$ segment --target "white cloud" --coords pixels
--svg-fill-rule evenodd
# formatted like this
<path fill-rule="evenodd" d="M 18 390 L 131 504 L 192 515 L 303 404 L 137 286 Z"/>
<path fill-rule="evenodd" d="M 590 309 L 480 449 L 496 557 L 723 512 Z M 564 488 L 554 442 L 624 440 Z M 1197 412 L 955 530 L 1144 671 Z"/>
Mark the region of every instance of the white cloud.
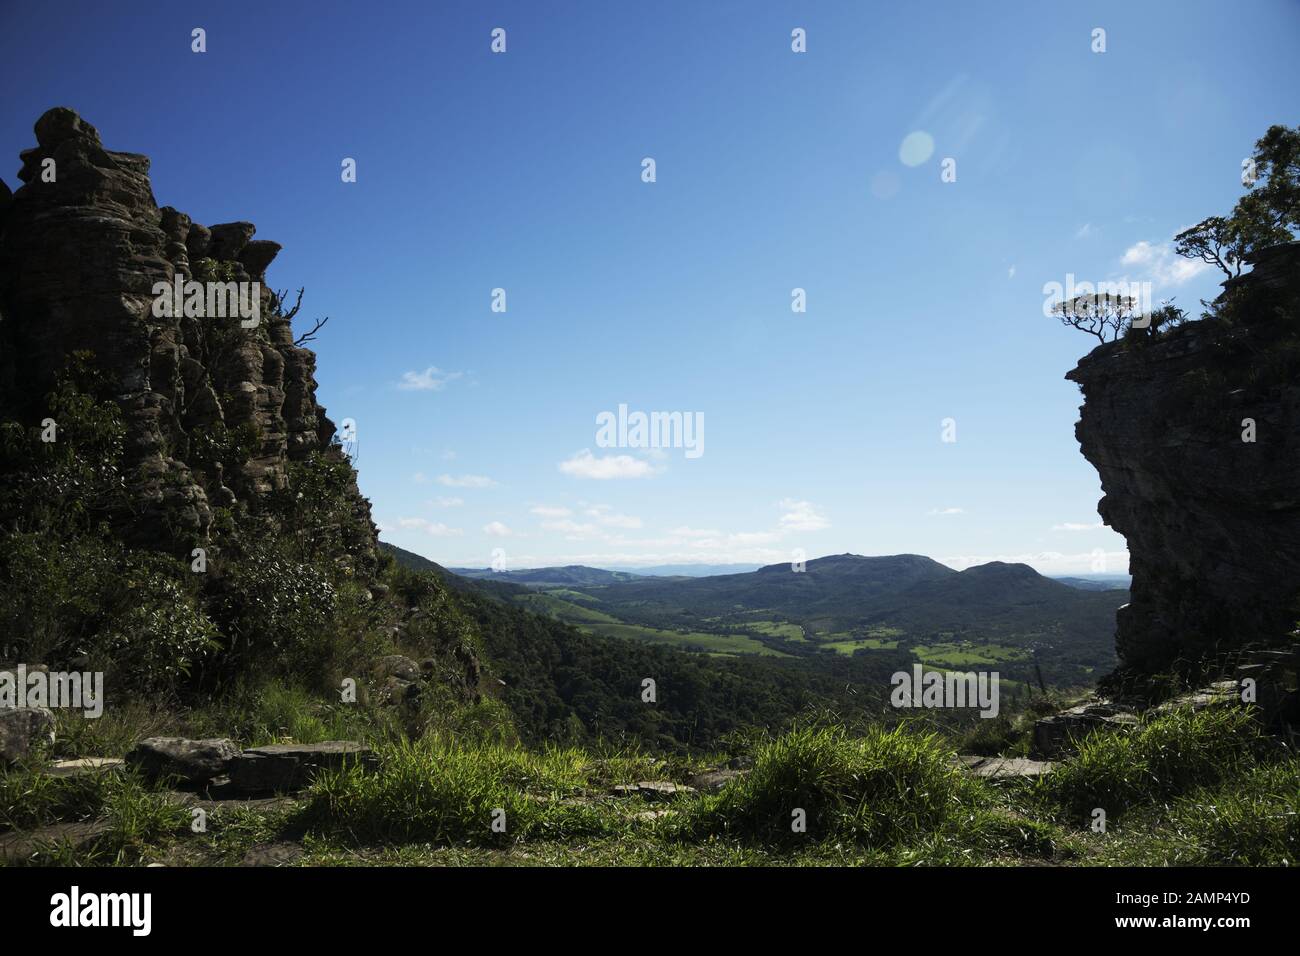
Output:
<path fill-rule="evenodd" d="M 821 530 L 829 527 L 830 523 L 811 502 L 786 498 L 782 500 L 778 506 L 787 512 L 781 516 L 779 525 L 782 531 L 812 531 Z"/>
<path fill-rule="evenodd" d="M 642 522 L 640 518 L 614 512 L 609 505 L 596 505 L 586 510 L 585 514 L 596 519 L 602 526 L 629 529 L 637 529 L 642 527 Z"/>
<path fill-rule="evenodd" d="M 1075 239 L 1087 239 L 1097 234 L 1098 230 L 1094 228 L 1090 222 L 1080 227 L 1075 234 Z"/>
<path fill-rule="evenodd" d="M 439 507 L 449 508 L 462 506 L 464 503 L 463 499 L 456 497 L 450 497 L 440 496 L 434 499 L 432 503 Z"/>
<path fill-rule="evenodd" d="M 1184 284 L 1210 267 L 1202 261 L 1184 258 L 1175 253 L 1170 243 L 1153 244 L 1143 239 L 1126 249 L 1121 259 L 1122 264 L 1139 271 L 1142 278 L 1162 286 L 1174 286 Z"/>
<path fill-rule="evenodd" d="M 400 518 L 397 523 L 399 527 L 406 529 L 415 529 L 422 530 L 431 535 L 437 537 L 458 536 L 464 533 L 461 529 L 451 528 L 444 524 L 432 522 L 422 518 Z"/>
<path fill-rule="evenodd" d="M 949 508 L 937 509 L 931 509 L 927 514 L 934 516 L 946 516 L 964 514 L 964 509 L 959 507 L 947 507 Z"/>
<path fill-rule="evenodd" d="M 695 529 L 683 526 L 668 532 L 673 538 L 704 538 L 717 537 L 721 535 L 720 531 L 709 529 Z"/>
<path fill-rule="evenodd" d="M 490 536 L 497 537 L 507 537 L 513 535 L 511 529 L 500 521 L 493 521 L 483 526 L 483 531 Z"/>
<path fill-rule="evenodd" d="M 453 476 L 448 474 L 438 476 L 438 482 L 446 487 L 477 488 L 494 487 L 497 483 L 493 480 L 485 476 L 469 475 Z"/>
<path fill-rule="evenodd" d="M 548 520 L 541 523 L 542 529 L 564 534 L 572 540 L 577 540 L 592 537 L 602 537 L 600 530 L 596 525 L 588 523 L 579 523 L 567 518 Z"/>
<path fill-rule="evenodd" d="M 447 384 L 461 377 L 464 373 L 458 372 L 445 372 L 431 365 L 422 372 L 410 371 L 403 373 L 401 382 L 396 386 L 401 390 L 416 391 L 442 391 Z"/>
<path fill-rule="evenodd" d="M 1102 522 L 1086 523 L 1065 522 L 1064 523 L 1051 526 L 1051 531 L 1068 531 L 1072 532 L 1092 530 L 1106 527 Z"/>
<path fill-rule="evenodd" d="M 531 513 L 540 517 L 549 518 L 560 518 L 572 516 L 572 511 L 565 507 L 536 506 L 530 509 Z"/>
<path fill-rule="evenodd" d="M 575 477 L 601 480 L 639 478 L 646 477 L 654 473 L 653 467 L 646 461 L 627 455 L 613 455 L 596 458 L 589 449 L 584 449 L 558 465 L 560 471 Z"/>
<path fill-rule="evenodd" d="M 1011 279 L 1015 277 L 1017 268 L 1014 264 L 1008 268 L 1008 279 Z"/>

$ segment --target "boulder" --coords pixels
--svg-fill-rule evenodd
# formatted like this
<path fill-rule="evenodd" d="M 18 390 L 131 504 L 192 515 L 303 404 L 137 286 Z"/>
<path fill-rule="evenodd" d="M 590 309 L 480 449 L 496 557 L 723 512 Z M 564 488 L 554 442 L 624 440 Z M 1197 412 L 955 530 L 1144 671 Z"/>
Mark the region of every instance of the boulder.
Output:
<path fill-rule="evenodd" d="M 328 741 L 315 744 L 277 744 L 245 750 L 232 764 L 230 770 L 230 785 L 233 792 L 244 794 L 295 792 L 309 785 L 313 776 L 320 770 L 335 770 L 357 764 L 372 769 L 376 759 L 369 749 L 354 741 Z"/>
<path fill-rule="evenodd" d="M 1039 719 L 1034 726 L 1033 748 L 1036 755 L 1048 758 L 1059 758 L 1073 751 L 1078 741 L 1089 733 L 1100 729 L 1117 730 L 1130 729 L 1138 724 L 1139 716 L 1121 705 L 1106 701 L 1093 701 L 1076 706 L 1060 713 Z"/>
<path fill-rule="evenodd" d="M 410 658 L 402 655 L 388 655 L 378 659 L 373 666 L 372 671 L 377 680 L 383 681 L 388 678 L 393 677 L 405 682 L 411 683 L 421 679 L 421 666 Z"/>
<path fill-rule="evenodd" d="M 0 763 L 12 763 L 27 757 L 38 745 L 51 745 L 55 742 L 54 717 L 51 711 L 42 707 L 0 708 Z"/>
<path fill-rule="evenodd" d="M 196 739 L 156 737 L 142 740 L 125 756 L 127 766 L 139 769 L 147 778 L 154 780 L 169 777 L 176 778 L 185 783 L 198 785 L 205 784 L 228 773 L 232 762 L 239 756 L 239 748 L 232 740 L 225 738 Z"/>

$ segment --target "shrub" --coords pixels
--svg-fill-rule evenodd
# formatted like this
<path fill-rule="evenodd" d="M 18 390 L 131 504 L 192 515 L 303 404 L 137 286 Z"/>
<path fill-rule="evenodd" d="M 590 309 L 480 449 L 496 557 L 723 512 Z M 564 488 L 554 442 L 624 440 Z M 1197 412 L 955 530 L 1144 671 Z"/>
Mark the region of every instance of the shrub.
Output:
<path fill-rule="evenodd" d="M 1134 730 L 1091 734 L 1081 743 L 1078 753 L 1060 764 L 1038 784 L 1038 798 L 1072 821 L 1088 820 L 1094 808 L 1102 808 L 1113 821 L 1129 809 L 1185 793 L 1194 788 L 1236 778 L 1253 767 L 1267 743 L 1254 718 L 1244 708 L 1214 707 L 1195 711 L 1184 709 L 1151 719 Z"/>
<path fill-rule="evenodd" d="M 872 728 L 859 738 L 850 738 L 841 727 L 799 728 L 760 745 L 752 771 L 714 796 L 702 798 L 682 826 L 682 833 L 694 838 L 723 834 L 770 843 L 786 843 L 801 840 L 844 840 L 871 847 L 889 846 L 958 821 L 983 803 L 981 787 L 958 769 L 936 735 L 915 733 L 901 726 L 890 730 Z M 806 811 L 807 836 L 792 832 L 792 813 L 797 809 Z"/>
<path fill-rule="evenodd" d="M 548 799 L 578 791 L 585 784 L 584 758 L 578 751 L 552 749 L 536 754 L 496 744 L 459 745 L 442 738 L 428 737 L 416 742 L 405 741 L 377 748 L 381 767 L 376 773 L 353 767 L 320 775 L 313 786 L 303 819 L 312 830 L 383 842 L 425 841 L 440 844 L 500 845 L 528 838 L 563 838 L 606 830 L 608 818 L 593 806 L 561 804 Z M 492 825 L 494 812 L 504 810 L 505 832 L 494 832 Z"/>

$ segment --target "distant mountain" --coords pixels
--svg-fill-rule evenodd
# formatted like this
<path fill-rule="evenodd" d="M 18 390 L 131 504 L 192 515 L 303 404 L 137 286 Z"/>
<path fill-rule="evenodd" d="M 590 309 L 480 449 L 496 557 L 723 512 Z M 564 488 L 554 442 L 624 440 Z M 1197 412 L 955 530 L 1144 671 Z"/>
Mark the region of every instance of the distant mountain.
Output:
<path fill-rule="evenodd" d="M 1129 588 L 1131 580 L 1130 575 L 1093 575 L 1089 576 L 1068 576 L 1056 577 L 1052 579 L 1079 589 L 1100 591 L 1109 590 L 1120 590 Z"/>
<path fill-rule="evenodd" d="M 625 567 L 617 566 L 610 569 L 630 572 L 643 576 L 700 577 L 752 572 L 761 568 L 760 564 L 673 564 L 644 567 Z"/>
<path fill-rule="evenodd" d="M 454 574 L 473 579 L 487 579 L 538 588 L 554 589 L 558 588 L 609 585 L 638 580 L 640 576 L 629 572 L 613 571 L 579 565 L 496 572 L 489 568 L 476 569 L 466 568 L 454 568 L 448 569 Z"/>
<path fill-rule="evenodd" d="M 1027 565 L 994 562 L 957 571 L 921 555 L 869 557 L 845 554 L 809 560 L 803 572 L 795 572 L 789 563 L 766 566 L 754 572 L 698 578 L 645 577 L 633 581 L 579 588 L 600 612 L 641 626 L 690 630 L 744 630 L 764 621 L 784 621 L 799 625 L 814 642 L 886 633 L 912 644 L 990 643 L 1021 647 L 1052 648 L 1052 666 L 1104 667 L 1113 661 L 1115 611 L 1129 598 L 1125 589 L 1087 590 L 1049 579 Z"/>
<path fill-rule="evenodd" d="M 768 610 L 793 620 L 807 620 L 818 617 L 857 616 L 857 609 L 872 598 L 897 591 L 922 581 L 955 576 L 958 572 L 922 555 L 867 557 L 845 554 L 806 561 L 804 572 L 794 572 L 789 562 L 763 567 L 753 572 L 695 578 L 644 577 L 631 581 L 587 590 L 625 619 L 679 626 L 694 625 L 698 620 L 754 610 Z"/>
<path fill-rule="evenodd" d="M 391 554 L 397 561 L 402 566 L 414 571 L 433 571 L 445 576 L 447 572 L 442 566 L 420 555 L 406 550 L 387 542 L 379 541 L 380 550 Z"/>

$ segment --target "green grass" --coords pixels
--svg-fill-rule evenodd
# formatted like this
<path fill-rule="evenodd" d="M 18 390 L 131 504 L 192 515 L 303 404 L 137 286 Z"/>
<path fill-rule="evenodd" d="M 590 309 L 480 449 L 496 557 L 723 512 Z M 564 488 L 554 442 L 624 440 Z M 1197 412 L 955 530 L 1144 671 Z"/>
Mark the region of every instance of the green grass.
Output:
<path fill-rule="evenodd" d="M 692 807 L 678 828 L 685 838 L 735 837 L 773 846 L 841 840 L 867 847 L 891 846 L 957 824 L 985 803 L 981 786 L 955 767 L 937 735 L 913 733 L 901 727 L 890 730 L 875 728 L 855 739 L 838 727 L 800 728 L 760 744 L 751 773 Z M 795 831 L 794 822 L 800 812 L 806 822 L 806 832 Z"/>
<path fill-rule="evenodd" d="M 765 635 L 781 637 L 787 640 L 800 643 L 806 643 L 809 639 L 805 636 L 804 629 L 799 625 L 787 622 L 767 621 L 743 622 L 743 627 Z"/>
<path fill-rule="evenodd" d="M 526 595 L 521 600 L 530 610 L 550 615 L 593 634 L 666 645 L 718 655 L 753 654 L 763 656 L 782 657 L 787 655 L 752 638 L 741 634 L 719 634 L 695 631 L 682 633 L 676 631 L 626 623 L 607 613 L 562 600 L 551 593 Z"/>
<path fill-rule="evenodd" d="M 615 815 L 592 804 L 559 802 L 561 798 L 582 796 L 590 775 L 590 757 L 575 749 L 552 749 L 533 754 L 516 748 L 489 744 L 461 745 L 448 740 L 427 739 L 379 748 L 380 771 L 372 773 L 356 767 L 321 775 L 314 784 L 303 815 L 309 832 L 384 842 L 424 841 L 439 844 L 505 845 L 527 839 L 564 839 L 606 832 L 617 827 Z M 494 829 L 494 821 L 502 821 L 504 829 Z"/>
<path fill-rule="evenodd" d="M 255 845 L 284 841 L 302 846 L 302 865 L 744 866 L 899 865 L 1293 865 L 1300 857 L 1300 758 L 1262 735 L 1245 709 L 1222 707 L 1154 716 L 1130 731 L 1094 733 L 1047 778 L 994 784 L 969 776 L 952 761 L 954 751 L 1006 752 L 1024 744 L 1033 712 L 979 721 L 958 746 L 914 723 L 851 732 L 829 718 L 777 735 L 753 733 L 731 740 L 727 754 L 663 759 L 629 749 L 521 748 L 499 738 L 494 730 L 469 726 L 405 741 L 377 716 L 359 710 L 354 719 L 377 721 L 354 735 L 374 742 L 381 766 L 371 773 L 355 768 L 321 775 L 295 802 L 262 808 L 235 805 L 212 808 L 206 833 L 190 832 L 190 812 L 175 795 L 126 771 L 57 778 L 41 772 L 40 758 L 0 772 L 0 833 L 74 822 L 98 822 L 104 830 L 81 847 L 51 839 L 18 865 L 235 865 Z M 64 740 L 100 749 L 138 720 L 138 729 L 214 725 L 237 714 L 250 742 L 287 729 L 310 735 L 330 729 L 331 708 L 291 688 L 268 688 L 204 710 L 172 715 L 141 708 L 119 714 L 117 725 Z M 729 755 L 745 755 L 753 768 L 721 789 L 661 802 L 610 795 L 614 785 L 649 779 L 685 781 L 702 768 L 721 765 Z M 1089 828 L 1095 806 L 1106 809 L 1109 824 L 1103 834 Z M 791 829 L 795 809 L 804 810 L 807 832 Z M 505 811 L 504 833 L 491 827 L 496 810 Z M 649 818 L 644 811 L 666 809 L 669 816 Z"/>
<path fill-rule="evenodd" d="M 937 666 L 960 667 L 987 666 L 1007 662 L 1023 661 L 1029 659 L 1029 653 L 1022 648 L 996 644 L 972 644 L 968 641 L 959 643 L 939 643 L 927 645 L 914 645 L 911 649 L 915 656 L 924 663 Z"/>
<path fill-rule="evenodd" d="M 86 846 L 74 851 L 68 844 L 53 840 L 40 847 L 31 859 L 19 862 L 40 865 L 132 865 L 139 862 L 151 848 L 186 828 L 191 820 L 190 812 L 171 795 L 149 786 L 136 774 L 122 770 L 98 772 L 72 777 L 56 777 L 43 773 L 38 761 L 0 771 L 0 833 L 16 830 L 28 831 L 60 823 L 102 822 L 105 829 Z"/>
<path fill-rule="evenodd" d="M 1100 731 L 1081 742 L 1078 753 L 1060 764 L 1053 773 L 1039 781 L 1037 796 L 1050 810 L 1081 826 L 1090 821 L 1094 809 L 1103 808 L 1109 821 L 1117 820 L 1131 809 L 1182 795 L 1196 788 L 1215 785 L 1245 777 L 1259 764 L 1269 747 L 1250 711 L 1234 707 L 1212 707 L 1198 711 L 1182 710 L 1147 721 L 1131 731 Z"/>
<path fill-rule="evenodd" d="M 567 588 L 557 588 L 555 589 L 548 589 L 544 593 L 569 602 L 576 602 L 580 604 L 597 604 L 601 603 L 599 598 L 593 595 Z"/>
<path fill-rule="evenodd" d="M 701 650 L 707 653 L 731 655 L 746 654 L 775 657 L 783 657 L 788 655 L 743 635 L 696 632 L 681 633 L 638 625 L 618 623 L 614 624 L 588 625 L 584 628 L 591 633 L 627 639 L 642 640 L 650 643 L 665 644 L 691 650 Z"/>
<path fill-rule="evenodd" d="M 839 653 L 851 656 L 857 649 L 890 650 L 898 648 L 898 641 L 881 638 L 861 638 L 840 641 L 826 642 L 819 646 L 832 649 Z"/>

